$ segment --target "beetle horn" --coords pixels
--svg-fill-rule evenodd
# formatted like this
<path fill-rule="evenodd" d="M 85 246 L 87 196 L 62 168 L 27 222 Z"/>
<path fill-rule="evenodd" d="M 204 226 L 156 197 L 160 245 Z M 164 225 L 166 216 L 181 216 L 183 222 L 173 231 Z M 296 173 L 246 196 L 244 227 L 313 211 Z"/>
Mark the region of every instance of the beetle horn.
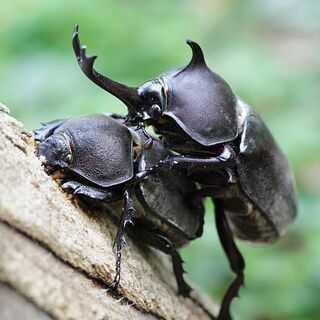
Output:
<path fill-rule="evenodd" d="M 137 107 L 141 105 L 141 100 L 138 95 L 136 87 L 129 87 L 123 84 L 116 82 L 109 78 L 104 76 L 95 70 L 93 67 L 94 62 L 97 57 L 96 55 L 92 56 L 88 56 L 86 52 L 86 47 L 81 45 L 79 37 L 79 27 L 80 26 L 76 25 L 73 31 L 72 40 L 73 48 L 79 65 L 84 74 L 92 81 L 100 87 L 115 96 L 128 106 L 129 112 L 133 114 L 137 113 Z"/>
<path fill-rule="evenodd" d="M 197 66 L 202 65 L 206 66 L 206 62 L 205 61 L 203 52 L 200 46 L 195 42 L 191 40 L 186 40 L 186 43 L 191 47 L 192 51 L 192 58 L 187 67 L 192 66 Z"/>

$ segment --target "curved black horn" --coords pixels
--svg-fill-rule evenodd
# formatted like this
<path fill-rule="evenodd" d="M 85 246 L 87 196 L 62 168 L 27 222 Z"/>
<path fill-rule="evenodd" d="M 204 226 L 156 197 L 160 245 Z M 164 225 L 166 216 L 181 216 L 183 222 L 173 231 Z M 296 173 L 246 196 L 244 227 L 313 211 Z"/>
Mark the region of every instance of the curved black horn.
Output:
<path fill-rule="evenodd" d="M 195 42 L 191 40 L 186 40 L 186 43 L 191 47 L 192 51 L 192 58 L 188 65 L 189 66 L 196 66 L 202 65 L 206 66 L 206 62 L 205 61 L 203 52 L 200 46 Z"/>
<path fill-rule="evenodd" d="M 129 110 L 129 113 L 137 113 L 137 107 L 141 105 L 141 100 L 138 95 L 136 87 L 129 87 L 125 85 L 112 80 L 109 78 L 102 75 L 93 68 L 94 61 L 98 56 L 87 56 L 86 51 L 86 47 L 81 45 L 79 38 L 79 27 L 80 26 L 76 25 L 73 31 L 72 40 L 73 47 L 79 66 L 86 76 L 96 84 L 116 97 L 126 104 Z"/>

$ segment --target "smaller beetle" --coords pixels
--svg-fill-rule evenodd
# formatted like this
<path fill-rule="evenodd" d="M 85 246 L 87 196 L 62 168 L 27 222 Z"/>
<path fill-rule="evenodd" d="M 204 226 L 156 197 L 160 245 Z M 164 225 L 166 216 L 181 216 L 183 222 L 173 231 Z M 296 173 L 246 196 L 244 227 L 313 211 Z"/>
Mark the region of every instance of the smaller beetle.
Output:
<path fill-rule="evenodd" d="M 144 150 L 143 146 L 146 139 L 143 134 L 140 135 L 121 123 L 124 119 L 119 116 L 103 114 L 93 114 L 78 117 L 67 120 L 56 120 L 45 124 L 39 129 L 35 131 L 35 139 L 38 143 L 37 155 L 42 161 L 49 172 L 58 171 L 63 173 L 62 188 L 71 191 L 76 195 L 102 201 L 110 204 L 122 198 L 124 203 L 115 243 L 117 257 L 116 268 L 116 275 L 110 287 L 116 289 L 120 280 L 121 247 L 126 242 L 124 234 L 126 228 L 145 243 L 171 255 L 179 292 L 182 296 L 189 296 L 191 289 L 183 278 L 182 260 L 176 249 L 202 234 L 204 208 L 202 202 L 188 196 L 196 191 L 196 185 L 183 172 L 173 172 L 169 174 L 161 172 L 147 177 L 140 176 L 140 172 L 151 167 L 170 154 L 158 140 L 154 141 L 152 149 Z"/>

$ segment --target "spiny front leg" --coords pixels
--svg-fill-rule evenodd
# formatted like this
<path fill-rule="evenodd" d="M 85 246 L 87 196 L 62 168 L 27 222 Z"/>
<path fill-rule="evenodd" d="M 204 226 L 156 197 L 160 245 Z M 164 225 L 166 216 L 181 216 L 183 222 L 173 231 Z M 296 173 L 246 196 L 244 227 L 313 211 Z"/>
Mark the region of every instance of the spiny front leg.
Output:
<path fill-rule="evenodd" d="M 118 286 L 120 281 L 121 271 L 121 253 L 122 245 L 127 243 L 124 233 L 127 226 L 129 224 L 133 226 L 132 217 L 133 212 L 135 211 L 132 198 L 129 190 L 127 189 L 124 193 L 124 206 L 121 215 L 116 237 L 113 246 L 116 250 L 116 274 L 109 288 L 116 289 Z"/>

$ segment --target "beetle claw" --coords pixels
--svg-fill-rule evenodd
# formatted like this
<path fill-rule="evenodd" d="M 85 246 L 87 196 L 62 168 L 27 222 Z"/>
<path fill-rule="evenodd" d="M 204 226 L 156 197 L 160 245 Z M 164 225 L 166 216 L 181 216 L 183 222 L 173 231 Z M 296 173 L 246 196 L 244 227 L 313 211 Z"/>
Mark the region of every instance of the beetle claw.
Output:
<path fill-rule="evenodd" d="M 152 147 L 154 138 L 152 137 L 150 137 L 146 142 L 144 145 L 144 149 L 147 150 L 151 149 Z"/>
<path fill-rule="evenodd" d="M 226 169 L 226 172 L 228 176 L 227 179 L 227 184 L 231 184 L 229 185 L 236 184 L 238 182 L 238 178 L 235 175 L 232 170 L 228 169 Z"/>
<path fill-rule="evenodd" d="M 116 237 L 116 238 L 113 244 L 113 249 L 117 251 L 119 250 L 118 247 L 121 247 L 124 243 L 124 245 L 128 245 L 128 243 L 124 235 L 120 236 L 122 237 Z"/>
<path fill-rule="evenodd" d="M 121 240 L 122 244 L 127 245 L 128 245 L 128 243 L 125 237 L 123 236 Z"/>
<path fill-rule="evenodd" d="M 124 223 L 124 228 L 128 227 L 127 226 L 127 224 L 131 224 L 129 225 L 134 226 L 134 224 L 132 220 L 130 219 L 131 220 L 126 220 Z"/>
<path fill-rule="evenodd" d="M 108 287 L 109 289 L 114 291 L 115 290 L 118 288 L 119 284 L 119 282 L 115 281 L 113 281 Z"/>

